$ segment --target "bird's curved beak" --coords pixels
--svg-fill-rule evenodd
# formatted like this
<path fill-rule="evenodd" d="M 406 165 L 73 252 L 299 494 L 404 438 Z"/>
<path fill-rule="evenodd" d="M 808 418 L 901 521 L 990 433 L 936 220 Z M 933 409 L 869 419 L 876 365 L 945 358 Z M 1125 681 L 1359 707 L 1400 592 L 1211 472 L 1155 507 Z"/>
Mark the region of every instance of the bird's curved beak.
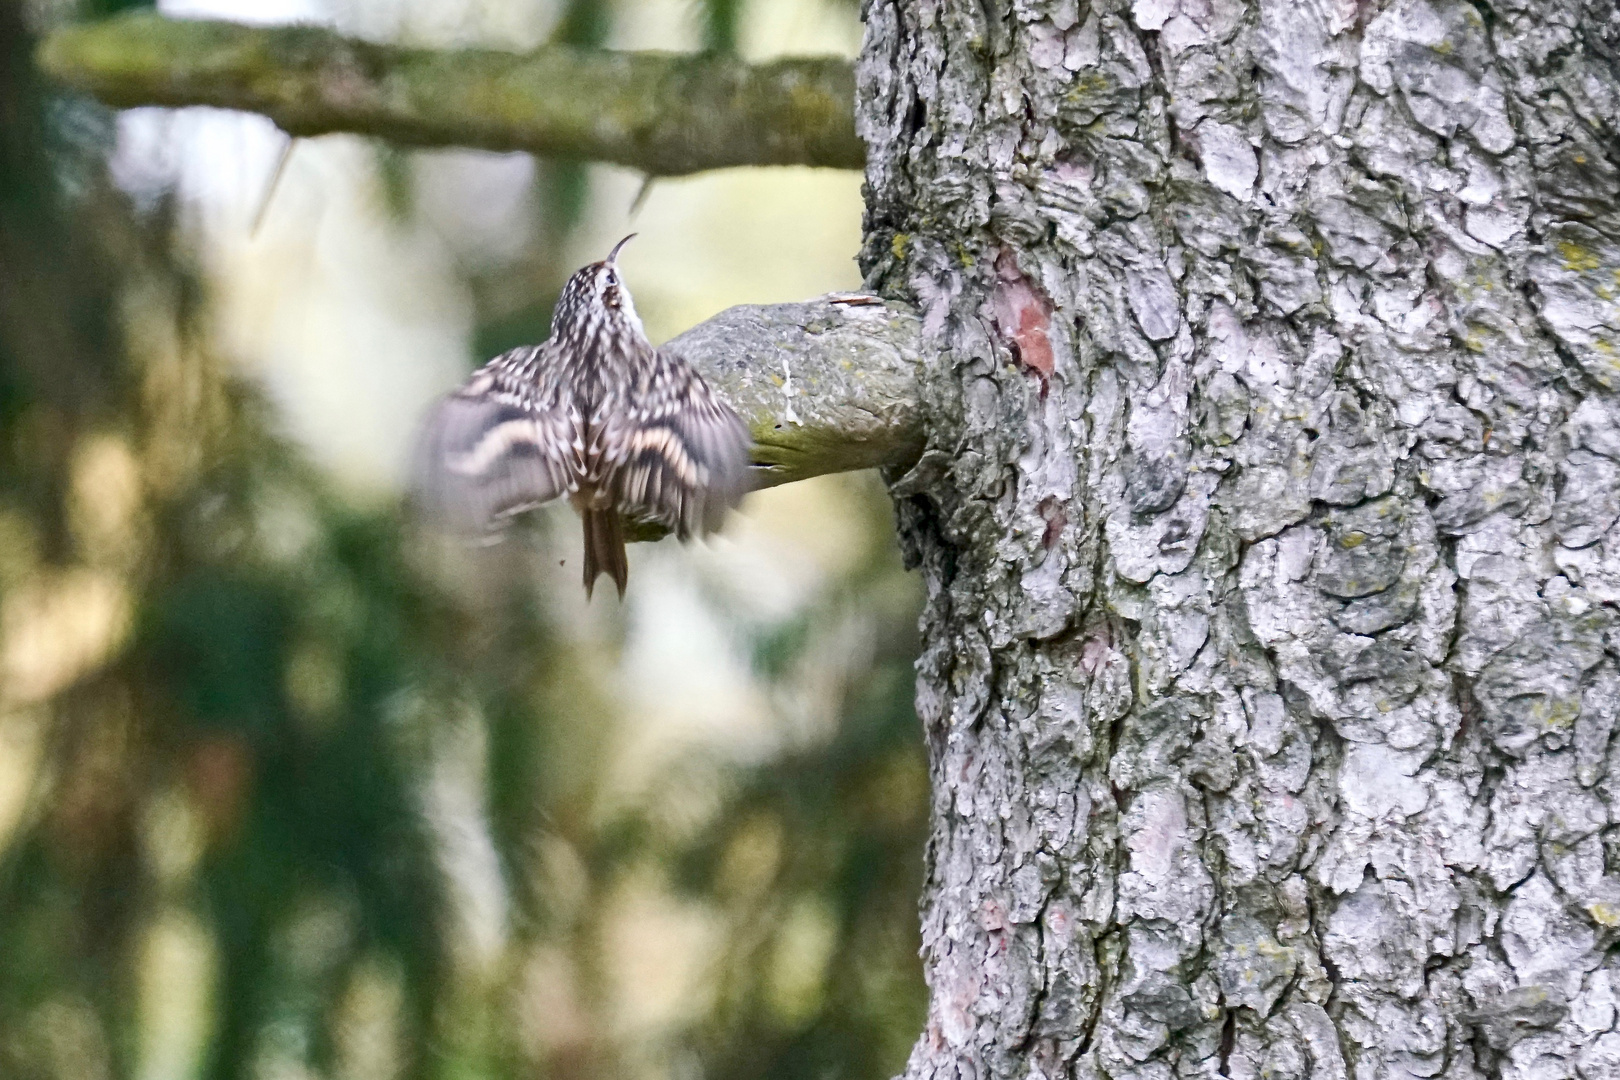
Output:
<path fill-rule="evenodd" d="M 608 256 L 605 261 L 609 264 L 615 264 L 620 251 L 632 240 L 639 234 L 632 233 L 621 240 L 615 245 Z"/>

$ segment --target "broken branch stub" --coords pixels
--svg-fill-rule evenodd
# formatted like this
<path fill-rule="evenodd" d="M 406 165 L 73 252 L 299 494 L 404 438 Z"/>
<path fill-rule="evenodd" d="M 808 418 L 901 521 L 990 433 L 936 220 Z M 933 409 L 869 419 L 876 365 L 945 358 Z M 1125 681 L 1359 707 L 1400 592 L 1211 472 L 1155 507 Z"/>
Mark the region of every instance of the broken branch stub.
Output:
<path fill-rule="evenodd" d="M 920 361 L 920 320 L 909 308 L 865 294 L 833 294 L 806 302 L 733 307 L 679 335 L 664 346 L 684 357 L 739 413 L 754 436 L 755 487 L 766 487 L 828 473 L 883 466 L 906 466 L 918 458 L 925 439 L 914 386 Z"/>
<path fill-rule="evenodd" d="M 908 467 L 922 455 L 924 436 L 915 383 L 921 360 L 921 321 L 909 307 L 870 295 L 844 293 L 803 302 L 732 307 L 686 331 L 662 346 L 679 354 L 739 413 L 754 439 L 751 487 L 759 489 L 830 473 L 877 467 Z M 626 522 L 627 541 L 657 541 L 670 530 L 655 523 Z"/>
<path fill-rule="evenodd" d="M 906 466 L 922 452 L 923 434 L 917 399 L 917 367 L 922 362 L 921 323 L 907 306 L 860 293 L 835 293 L 792 304 L 741 304 L 699 324 L 663 346 L 683 356 L 736 409 L 754 436 L 755 487 L 771 487 L 814 476 L 888 465 Z"/>

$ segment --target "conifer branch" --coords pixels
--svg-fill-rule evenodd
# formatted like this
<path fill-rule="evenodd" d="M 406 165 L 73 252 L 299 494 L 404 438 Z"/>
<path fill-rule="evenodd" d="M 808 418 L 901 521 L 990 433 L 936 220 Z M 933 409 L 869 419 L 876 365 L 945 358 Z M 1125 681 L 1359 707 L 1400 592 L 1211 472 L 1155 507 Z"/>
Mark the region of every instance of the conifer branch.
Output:
<path fill-rule="evenodd" d="M 853 124 L 854 80 L 850 63 L 838 58 L 795 58 L 754 65 L 719 54 L 603 51 L 554 45 L 523 53 L 473 49 L 420 49 L 366 42 L 313 26 L 252 27 L 221 21 L 181 20 L 140 12 L 56 30 L 42 42 L 38 62 L 52 77 L 114 106 L 213 106 L 261 113 L 294 136 L 350 131 L 417 146 L 460 145 L 499 151 L 527 151 L 547 157 L 612 162 L 664 177 L 739 165 L 805 165 L 860 169 L 865 153 Z"/>

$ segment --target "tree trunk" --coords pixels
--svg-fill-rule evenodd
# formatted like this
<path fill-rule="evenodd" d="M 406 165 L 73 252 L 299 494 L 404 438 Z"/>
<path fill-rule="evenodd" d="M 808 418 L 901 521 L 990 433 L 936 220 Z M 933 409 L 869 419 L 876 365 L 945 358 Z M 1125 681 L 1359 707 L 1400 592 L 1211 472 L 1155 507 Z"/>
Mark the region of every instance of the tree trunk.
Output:
<path fill-rule="evenodd" d="M 1620 601 L 1620 141 L 1619 18 L 1612 3 L 1310 0 L 870 0 L 857 88 L 870 184 L 865 268 L 883 292 L 914 298 L 924 317 L 926 454 L 894 487 L 905 542 L 929 589 L 917 700 L 931 752 L 935 800 L 922 923 L 931 1008 L 908 1077 L 1620 1077 L 1615 1005 L 1620 843 L 1610 738 L 1620 706 L 1614 605 Z"/>

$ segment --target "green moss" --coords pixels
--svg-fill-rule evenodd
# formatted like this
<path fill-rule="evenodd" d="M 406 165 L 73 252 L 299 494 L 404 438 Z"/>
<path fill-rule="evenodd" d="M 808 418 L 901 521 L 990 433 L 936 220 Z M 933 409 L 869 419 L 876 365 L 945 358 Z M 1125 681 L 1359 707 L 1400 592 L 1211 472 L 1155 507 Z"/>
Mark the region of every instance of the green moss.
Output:
<path fill-rule="evenodd" d="M 1615 905 L 1599 901 L 1595 901 L 1586 905 L 1586 910 L 1592 919 L 1600 925 L 1609 928 L 1620 926 L 1620 908 Z"/>
<path fill-rule="evenodd" d="M 1601 259 L 1594 253 L 1571 240 L 1559 241 L 1558 248 L 1563 257 L 1565 269 L 1580 272 L 1596 270 L 1601 266 Z"/>
<path fill-rule="evenodd" d="M 1065 103 L 1078 105 L 1090 103 L 1112 94 L 1116 86 L 1105 74 L 1094 72 L 1076 78 L 1065 96 Z"/>

